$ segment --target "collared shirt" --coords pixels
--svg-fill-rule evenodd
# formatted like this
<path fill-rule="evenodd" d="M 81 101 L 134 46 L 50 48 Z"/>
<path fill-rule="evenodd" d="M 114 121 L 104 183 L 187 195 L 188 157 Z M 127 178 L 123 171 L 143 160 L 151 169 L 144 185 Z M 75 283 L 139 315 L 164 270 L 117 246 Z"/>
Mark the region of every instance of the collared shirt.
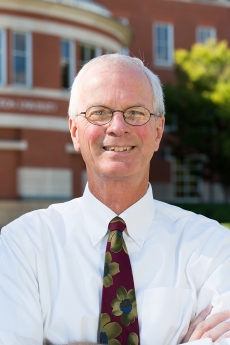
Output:
<path fill-rule="evenodd" d="M 52 205 L 46 210 L 34 211 L 23 216 L 3 228 L 0 243 L 0 345 L 42 345 L 43 337 L 55 344 L 65 344 L 77 341 L 97 342 L 100 310 L 105 249 L 108 235 L 108 222 L 117 215 L 93 196 L 87 187 L 83 197 L 61 204 Z M 230 232 L 214 221 L 153 199 L 150 186 L 146 195 L 119 216 L 126 222 L 127 231 L 124 235 L 132 266 L 136 293 L 141 345 L 175 345 L 181 342 L 188 328 L 190 321 L 201 311 L 211 303 L 214 307 L 213 312 L 230 309 Z M 198 345 L 208 345 L 213 344 L 209 338 L 193 342 Z M 220 344 L 230 344 L 227 339 Z"/>

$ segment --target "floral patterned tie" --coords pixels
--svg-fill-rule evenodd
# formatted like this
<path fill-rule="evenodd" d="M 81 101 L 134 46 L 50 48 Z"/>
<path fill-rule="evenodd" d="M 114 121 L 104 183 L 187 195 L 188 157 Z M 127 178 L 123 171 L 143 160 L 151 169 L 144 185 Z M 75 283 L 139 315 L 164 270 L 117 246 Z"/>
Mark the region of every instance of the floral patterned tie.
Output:
<path fill-rule="evenodd" d="M 119 217 L 115 217 L 109 224 L 110 233 L 108 239 L 105 256 L 101 311 L 100 324 L 100 344 L 119 345 L 139 345 L 139 328 L 137 316 L 137 309 L 135 291 L 132 270 L 126 246 L 123 237 L 123 232 L 126 228 L 125 222 Z"/>

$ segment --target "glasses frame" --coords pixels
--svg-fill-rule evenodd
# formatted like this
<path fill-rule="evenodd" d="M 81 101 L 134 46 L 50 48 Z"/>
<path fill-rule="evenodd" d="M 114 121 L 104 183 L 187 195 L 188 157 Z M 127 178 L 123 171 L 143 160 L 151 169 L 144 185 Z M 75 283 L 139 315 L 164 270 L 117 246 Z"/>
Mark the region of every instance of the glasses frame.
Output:
<path fill-rule="evenodd" d="M 121 110 L 112 110 L 109 108 L 105 106 L 100 105 L 96 105 L 90 107 L 83 112 L 81 112 L 75 116 L 85 115 L 84 116 L 88 122 L 94 125 L 101 126 L 108 124 L 112 119 L 114 115 L 114 113 L 119 112 L 123 114 L 124 121 L 128 124 L 132 126 L 142 126 L 149 122 L 151 116 L 161 117 L 161 115 L 159 115 L 152 113 L 146 108 L 142 106 L 133 106 L 129 107 L 123 111 Z M 127 121 L 125 115 L 124 115 L 127 110 L 131 108 L 143 108 L 148 111 L 149 115 L 150 113 L 149 119 L 145 123 L 138 125 L 131 124 L 128 122 Z M 111 116 L 108 122 L 102 124 L 98 124 L 90 121 L 88 117 L 86 115 L 87 111 L 94 107 L 102 107 L 107 109 L 110 110 L 111 114 Z"/>

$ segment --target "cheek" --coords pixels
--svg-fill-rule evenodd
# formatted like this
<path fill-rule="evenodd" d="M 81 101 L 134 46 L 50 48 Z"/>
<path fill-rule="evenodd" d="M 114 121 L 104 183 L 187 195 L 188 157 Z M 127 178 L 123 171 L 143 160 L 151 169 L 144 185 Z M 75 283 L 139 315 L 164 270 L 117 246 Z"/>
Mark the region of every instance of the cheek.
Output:
<path fill-rule="evenodd" d="M 156 135 L 155 130 L 156 129 L 152 126 L 140 126 L 138 129 L 138 134 L 141 139 L 143 147 L 151 149 L 154 147 Z"/>
<path fill-rule="evenodd" d="M 100 140 L 101 131 L 99 126 L 96 126 L 91 124 L 87 124 L 85 125 L 80 127 L 79 130 L 79 141 L 81 149 L 86 148 L 90 150 L 90 149 L 99 144 Z"/>

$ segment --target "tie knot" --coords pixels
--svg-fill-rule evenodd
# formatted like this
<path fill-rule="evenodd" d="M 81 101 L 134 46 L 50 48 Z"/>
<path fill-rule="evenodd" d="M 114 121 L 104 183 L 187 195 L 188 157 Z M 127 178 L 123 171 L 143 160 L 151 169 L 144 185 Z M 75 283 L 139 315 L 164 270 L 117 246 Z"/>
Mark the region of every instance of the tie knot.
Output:
<path fill-rule="evenodd" d="M 126 227 L 126 224 L 123 219 L 117 216 L 118 217 L 113 218 L 110 222 L 108 228 L 111 231 L 117 230 L 123 232 Z"/>

